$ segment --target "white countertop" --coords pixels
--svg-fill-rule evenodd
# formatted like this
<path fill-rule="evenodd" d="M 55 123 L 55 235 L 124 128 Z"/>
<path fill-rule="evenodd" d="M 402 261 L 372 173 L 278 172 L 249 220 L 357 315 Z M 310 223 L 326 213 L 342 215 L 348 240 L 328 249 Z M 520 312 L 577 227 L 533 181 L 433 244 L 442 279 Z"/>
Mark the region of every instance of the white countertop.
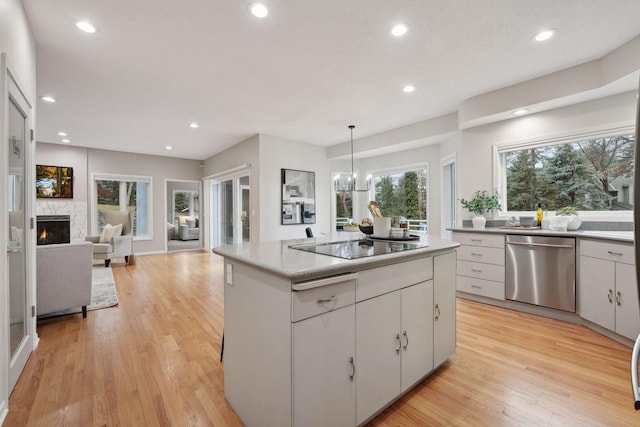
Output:
<path fill-rule="evenodd" d="M 552 236 L 567 237 L 590 238 L 609 240 L 631 243 L 634 242 L 634 231 L 604 231 L 586 230 L 564 231 L 556 231 L 537 229 L 524 229 L 520 230 L 516 229 L 492 228 L 488 228 L 481 230 L 468 227 L 454 228 L 449 230 L 461 232 L 487 233 L 504 234 L 524 234 L 531 235 Z"/>
<path fill-rule="evenodd" d="M 351 272 L 359 271 L 381 266 L 423 257 L 456 248 L 460 245 L 455 242 L 434 236 L 423 235 L 419 242 L 428 244 L 428 247 L 355 259 L 345 259 L 288 248 L 290 244 L 311 243 L 321 243 L 364 239 L 364 234 L 358 233 L 337 232 L 329 236 L 281 241 L 255 242 L 233 245 L 224 245 L 213 248 L 213 252 L 226 258 L 241 262 L 271 273 L 288 278 L 294 282 L 298 282 Z"/>

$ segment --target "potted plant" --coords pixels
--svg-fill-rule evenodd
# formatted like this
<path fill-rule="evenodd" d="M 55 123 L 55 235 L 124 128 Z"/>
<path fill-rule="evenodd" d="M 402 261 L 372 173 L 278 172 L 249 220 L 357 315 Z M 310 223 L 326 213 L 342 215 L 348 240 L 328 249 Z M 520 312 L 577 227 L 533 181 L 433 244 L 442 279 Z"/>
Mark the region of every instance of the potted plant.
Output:
<path fill-rule="evenodd" d="M 484 229 L 486 222 L 486 218 L 483 216 L 488 212 L 501 209 L 499 194 L 489 195 L 486 190 L 473 192 L 473 196 L 470 200 L 460 199 L 460 202 L 463 207 L 475 215 L 472 221 L 474 229 Z"/>
<path fill-rule="evenodd" d="M 576 208 L 571 206 L 559 208 L 556 212 L 556 216 L 568 216 L 571 218 L 568 220 L 567 229 L 570 230 L 577 230 L 581 225 L 582 221 L 579 217 L 579 215 Z"/>

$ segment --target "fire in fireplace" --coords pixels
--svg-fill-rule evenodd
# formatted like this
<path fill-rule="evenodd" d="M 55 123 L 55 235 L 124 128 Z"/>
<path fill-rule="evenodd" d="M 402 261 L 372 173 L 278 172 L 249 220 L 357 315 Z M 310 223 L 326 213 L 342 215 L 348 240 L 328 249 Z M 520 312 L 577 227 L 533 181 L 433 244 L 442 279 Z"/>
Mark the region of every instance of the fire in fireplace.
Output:
<path fill-rule="evenodd" d="M 40 245 L 66 243 L 70 243 L 70 215 L 42 215 L 37 217 L 37 244 Z"/>

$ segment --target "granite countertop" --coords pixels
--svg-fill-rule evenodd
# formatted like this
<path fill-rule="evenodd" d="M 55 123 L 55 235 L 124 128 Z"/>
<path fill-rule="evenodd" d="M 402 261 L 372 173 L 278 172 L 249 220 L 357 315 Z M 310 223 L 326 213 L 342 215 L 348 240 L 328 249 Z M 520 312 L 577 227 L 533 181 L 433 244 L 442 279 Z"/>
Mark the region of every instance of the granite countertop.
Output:
<path fill-rule="evenodd" d="M 358 240 L 364 238 L 364 234 L 343 232 L 329 236 L 281 241 L 255 242 L 233 245 L 224 245 L 213 248 L 213 252 L 226 258 L 240 262 L 276 275 L 284 277 L 296 282 L 311 280 L 329 276 L 365 270 L 376 267 L 410 260 L 428 256 L 456 248 L 459 244 L 449 240 L 427 235 L 421 237 L 420 242 L 428 244 L 428 247 L 349 260 L 336 257 L 308 252 L 289 248 L 293 244 L 323 243 L 339 241 Z"/>
<path fill-rule="evenodd" d="M 503 234 L 522 234 L 531 235 L 550 236 L 567 237 L 590 238 L 623 242 L 630 243 L 634 242 L 634 231 L 604 231 L 586 230 L 564 231 L 557 231 L 537 229 L 517 229 L 509 228 L 489 227 L 482 230 L 476 229 L 469 227 L 462 227 L 460 228 L 453 228 L 448 230 L 462 232 L 486 233 Z"/>

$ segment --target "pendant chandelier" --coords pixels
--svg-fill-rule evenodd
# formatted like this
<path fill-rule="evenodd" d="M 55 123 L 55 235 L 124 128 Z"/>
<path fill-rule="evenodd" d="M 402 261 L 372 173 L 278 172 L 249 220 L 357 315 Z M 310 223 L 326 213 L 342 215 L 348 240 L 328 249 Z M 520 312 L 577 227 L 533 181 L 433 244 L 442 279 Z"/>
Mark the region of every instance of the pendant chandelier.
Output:
<path fill-rule="evenodd" d="M 353 130 L 355 127 L 355 125 L 349 125 L 350 133 L 351 161 L 351 174 L 346 176 L 341 179 L 341 175 L 337 175 L 334 179 L 334 187 L 336 192 L 369 192 L 371 185 L 371 175 L 367 176 L 366 182 L 364 187 L 359 189 L 357 185 L 357 175 L 354 171 L 354 161 L 353 138 Z"/>

